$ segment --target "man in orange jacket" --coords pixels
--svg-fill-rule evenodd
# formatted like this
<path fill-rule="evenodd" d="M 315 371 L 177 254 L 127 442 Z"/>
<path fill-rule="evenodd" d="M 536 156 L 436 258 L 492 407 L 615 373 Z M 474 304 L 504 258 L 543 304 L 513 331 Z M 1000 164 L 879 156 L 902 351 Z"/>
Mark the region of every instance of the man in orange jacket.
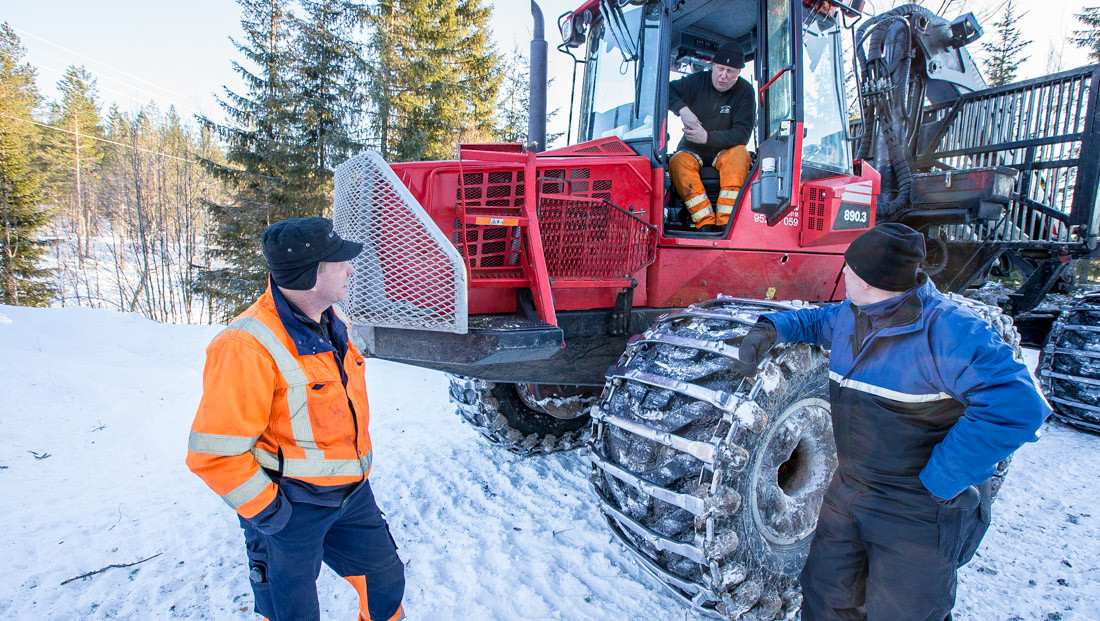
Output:
<path fill-rule="evenodd" d="M 271 275 L 266 293 L 231 323 L 207 348 L 203 395 L 190 434 L 187 465 L 237 513 L 244 532 L 256 612 L 273 621 L 320 619 L 316 582 L 322 561 L 343 577 L 359 592 L 359 621 L 395 621 L 403 618 L 404 568 L 368 481 L 372 458 L 363 356 L 350 340 L 347 319 L 331 305 L 347 298 L 347 279 L 354 271 L 349 262 L 363 249 L 361 244 L 341 239 L 324 217 L 285 220 L 269 226 L 263 234 L 263 251 Z"/>

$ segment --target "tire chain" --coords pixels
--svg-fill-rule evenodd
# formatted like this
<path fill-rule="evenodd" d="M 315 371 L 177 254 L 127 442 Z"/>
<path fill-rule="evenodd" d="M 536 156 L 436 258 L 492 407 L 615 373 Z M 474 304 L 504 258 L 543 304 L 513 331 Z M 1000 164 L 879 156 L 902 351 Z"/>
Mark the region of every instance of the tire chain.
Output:
<path fill-rule="evenodd" d="M 546 454 L 573 449 L 588 443 L 590 426 L 585 426 L 578 430 L 559 435 L 540 435 L 533 433 L 525 434 L 511 425 L 499 409 L 499 401 L 492 393 L 496 383 L 485 380 L 447 374 L 450 381 L 449 394 L 458 414 L 488 440 L 520 455 Z"/>
<path fill-rule="evenodd" d="M 1080 294 L 1063 310 L 1054 324 L 1042 353 L 1039 366 L 1040 383 L 1054 410 L 1054 416 L 1061 421 L 1084 430 L 1100 433 L 1100 405 L 1096 396 L 1100 393 L 1100 292 Z"/>
<path fill-rule="evenodd" d="M 723 477 L 744 477 L 752 455 L 735 441 L 747 435 L 759 438 L 768 423 L 767 416 L 754 401 L 760 389 L 789 375 L 805 374 L 827 362 L 827 352 L 804 344 L 776 345 L 754 372 L 735 381 L 704 387 L 691 382 L 699 376 L 726 370 L 746 370 L 735 360 L 738 347 L 724 344 L 742 338 L 761 313 L 800 307 L 796 304 L 722 297 L 663 315 L 645 334 L 633 338 L 618 365 L 609 370 L 605 390 L 593 412 L 596 429 L 591 452 L 593 462 L 592 483 L 609 526 L 646 569 L 679 596 L 688 597 L 696 608 L 710 616 L 733 619 L 790 619 L 798 613 L 802 598 L 795 571 L 782 576 L 752 565 L 751 551 L 728 524 L 741 519 L 742 497 L 722 483 Z M 698 464 L 698 475 L 680 476 L 673 496 L 664 487 L 686 463 Z M 691 420 L 692 413 L 722 411 L 721 415 Z M 650 356 L 652 361 L 630 366 L 638 355 Z M 722 409 L 705 407 L 708 399 L 722 403 Z M 688 322 L 687 329 L 672 329 L 672 324 Z M 687 363 L 687 368 L 675 368 L 678 359 Z M 667 409 L 670 402 L 683 403 L 682 407 Z M 711 458 L 711 465 L 697 458 L 702 455 Z M 655 463 L 668 454 L 673 456 L 662 464 Z"/>

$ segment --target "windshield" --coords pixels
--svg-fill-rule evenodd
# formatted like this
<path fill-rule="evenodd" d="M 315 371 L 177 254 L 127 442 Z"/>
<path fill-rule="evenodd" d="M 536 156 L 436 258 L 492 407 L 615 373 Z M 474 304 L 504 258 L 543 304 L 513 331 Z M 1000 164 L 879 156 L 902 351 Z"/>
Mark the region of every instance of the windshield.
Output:
<path fill-rule="evenodd" d="M 626 140 L 652 138 L 656 97 L 656 76 L 657 56 L 660 50 L 659 3 L 652 2 L 643 7 L 633 6 L 621 12 L 622 19 L 601 19 L 594 24 L 589 42 L 585 81 L 585 96 L 582 102 L 580 137 L 581 141 L 613 136 Z"/>
<path fill-rule="evenodd" d="M 803 143 L 803 164 L 832 171 L 846 173 L 851 172 L 851 161 L 847 131 L 847 117 L 843 87 L 842 49 L 840 37 L 841 29 L 834 21 L 826 19 L 816 19 L 804 29 L 803 44 L 803 85 L 805 104 L 804 114 L 805 132 Z"/>

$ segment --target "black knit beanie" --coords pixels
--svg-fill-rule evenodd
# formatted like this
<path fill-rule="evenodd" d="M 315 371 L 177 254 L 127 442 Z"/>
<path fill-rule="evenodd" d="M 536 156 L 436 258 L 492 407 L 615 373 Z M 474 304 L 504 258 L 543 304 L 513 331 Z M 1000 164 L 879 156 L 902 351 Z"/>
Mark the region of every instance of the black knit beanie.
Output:
<path fill-rule="evenodd" d="M 277 286 L 293 290 L 309 290 L 316 284 L 317 268 L 321 262 L 336 262 L 347 261 L 359 254 L 363 247 L 360 243 L 344 240 L 335 233 L 332 222 L 325 218 L 313 217 L 289 219 L 274 223 L 265 229 L 262 239 L 262 249 L 272 278 Z"/>
<path fill-rule="evenodd" d="M 740 69 L 745 67 L 744 53 L 740 45 L 735 41 L 731 40 L 721 45 L 716 52 L 712 60 L 713 63 Z"/>
<path fill-rule="evenodd" d="M 925 259 L 925 245 L 923 235 L 910 227 L 897 223 L 878 224 L 857 237 L 844 253 L 845 261 L 853 272 L 868 284 L 879 289 L 896 292 L 907 290 L 916 284 L 919 265 Z"/>

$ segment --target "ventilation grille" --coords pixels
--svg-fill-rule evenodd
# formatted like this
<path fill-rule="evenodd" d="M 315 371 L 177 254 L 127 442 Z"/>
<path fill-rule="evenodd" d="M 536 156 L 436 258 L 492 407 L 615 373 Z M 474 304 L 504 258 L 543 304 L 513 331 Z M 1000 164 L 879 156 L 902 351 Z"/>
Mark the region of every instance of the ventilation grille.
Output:
<path fill-rule="evenodd" d="M 825 230 L 826 194 L 825 189 L 809 186 L 808 199 L 805 204 L 806 216 L 806 226 L 807 230 L 819 232 Z"/>

